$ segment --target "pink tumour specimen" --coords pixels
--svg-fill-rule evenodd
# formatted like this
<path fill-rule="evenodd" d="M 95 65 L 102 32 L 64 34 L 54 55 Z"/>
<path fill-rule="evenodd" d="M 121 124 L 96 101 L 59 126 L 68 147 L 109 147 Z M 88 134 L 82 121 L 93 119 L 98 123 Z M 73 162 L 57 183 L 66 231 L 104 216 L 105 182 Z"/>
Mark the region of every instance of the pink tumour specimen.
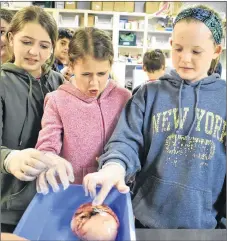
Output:
<path fill-rule="evenodd" d="M 93 207 L 91 203 L 87 203 L 80 206 L 77 210 L 73 216 L 71 223 L 71 228 L 74 234 L 82 240 L 89 241 L 114 241 L 117 235 L 119 226 L 119 221 L 115 213 L 106 205 L 94 206 Z"/>

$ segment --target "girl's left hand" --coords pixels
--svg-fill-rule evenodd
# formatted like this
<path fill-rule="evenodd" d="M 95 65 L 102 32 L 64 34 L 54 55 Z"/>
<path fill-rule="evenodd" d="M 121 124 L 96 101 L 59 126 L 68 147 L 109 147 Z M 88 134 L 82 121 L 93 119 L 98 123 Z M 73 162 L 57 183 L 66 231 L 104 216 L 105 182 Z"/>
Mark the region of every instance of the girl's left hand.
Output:
<path fill-rule="evenodd" d="M 74 182 L 74 176 L 73 169 L 71 163 L 55 154 L 51 153 L 46 153 L 45 155 L 50 159 L 52 159 L 53 163 L 47 170 L 43 172 L 37 177 L 36 184 L 36 189 L 38 193 L 46 194 L 49 192 L 49 188 L 48 183 L 52 188 L 54 192 L 60 191 L 59 190 L 59 188 L 58 183 L 56 177 L 58 176 L 60 180 L 61 183 L 63 184 L 64 190 L 68 188 L 70 182 Z"/>

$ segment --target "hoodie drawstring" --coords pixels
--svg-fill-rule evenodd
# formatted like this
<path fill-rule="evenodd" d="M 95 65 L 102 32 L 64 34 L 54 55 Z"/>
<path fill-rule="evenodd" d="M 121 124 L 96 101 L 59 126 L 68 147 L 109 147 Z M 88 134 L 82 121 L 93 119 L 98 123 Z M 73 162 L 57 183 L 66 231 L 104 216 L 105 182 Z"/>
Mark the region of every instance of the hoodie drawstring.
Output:
<path fill-rule="evenodd" d="M 194 119 L 190 129 L 186 137 L 187 138 L 189 138 L 194 127 L 196 123 L 197 115 L 196 116 L 197 112 L 197 109 L 199 101 L 199 94 L 202 81 L 200 81 L 198 87 L 196 89 L 196 102 L 194 112 Z"/>
<path fill-rule="evenodd" d="M 179 110 L 179 123 L 177 131 L 177 135 L 179 133 L 180 129 L 181 122 L 182 118 L 182 102 L 181 104 L 182 98 L 182 91 L 184 83 L 184 80 L 182 80 L 179 91 L 179 99 L 178 97 L 179 104 L 178 102 Z"/>
<path fill-rule="evenodd" d="M 26 109 L 26 115 L 24 120 L 23 123 L 20 135 L 19 136 L 19 145 L 17 146 L 21 146 L 22 145 L 22 141 L 23 137 L 22 139 L 23 133 L 23 129 L 24 131 L 25 124 L 28 118 L 28 110 L 30 99 L 32 96 L 32 80 L 30 76 L 28 75 L 27 74 L 29 81 L 29 93 L 27 98 Z"/>
<path fill-rule="evenodd" d="M 188 140 L 194 127 L 196 123 L 197 115 L 197 110 L 199 102 L 199 95 L 200 89 L 202 82 L 202 80 L 201 80 L 198 85 L 196 89 L 196 102 L 194 110 L 194 118 L 191 126 L 187 135 L 186 136 L 186 137 Z M 178 128 L 176 132 L 177 134 L 179 133 L 182 119 L 182 91 L 184 83 L 184 80 L 182 80 L 179 91 L 179 123 Z"/>

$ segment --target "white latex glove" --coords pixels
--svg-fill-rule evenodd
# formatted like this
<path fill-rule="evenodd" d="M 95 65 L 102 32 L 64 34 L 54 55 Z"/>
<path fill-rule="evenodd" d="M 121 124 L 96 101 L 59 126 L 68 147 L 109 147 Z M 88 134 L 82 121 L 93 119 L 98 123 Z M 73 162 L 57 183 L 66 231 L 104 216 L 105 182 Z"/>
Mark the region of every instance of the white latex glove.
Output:
<path fill-rule="evenodd" d="M 31 149 L 25 149 L 20 151 L 16 150 L 11 152 L 4 161 L 4 164 L 6 171 L 10 173 L 20 180 L 25 181 L 31 181 L 35 179 L 39 174 L 47 168 L 46 159 L 45 155 L 41 152 L 35 149 L 29 148 Z"/>
<path fill-rule="evenodd" d="M 49 188 L 48 183 L 49 183 L 53 190 L 55 192 L 59 191 L 59 188 L 58 183 L 56 177 L 58 176 L 60 180 L 61 183 L 63 184 L 64 190 L 68 188 L 69 184 L 69 182 L 74 182 L 74 176 L 73 169 L 71 163 L 55 154 L 51 153 L 46 153 L 45 155 L 50 161 L 51 159 L 51 164 L 48 169 L 47 171 L 43 171 L 38 177 L 36 181 L 36 188 L 38 193 L 46 194 L 49 192 Z"/>
<path fill-rule="evenodd" d="M 95 205 L 101 205 L 104 201 L 108 194 L 114 185 L 118 190 L 119 192 L 123 193 L 127 193 L 129 192 L 129 188 L 125 183 L 125 170 L 120 164 L 116 163 L 109 163 L 105 165 L 104 165 L 102 169 L 97 172 L 86 175 L 83 180 L 83 184 L 85 192 L 86 197 L 87 196 L 89 191 L 90 196 L 94 199 L 92 204 Z M 97 196 L 96 195 L 96 188 L 97 184 L 102 186 Z"/>

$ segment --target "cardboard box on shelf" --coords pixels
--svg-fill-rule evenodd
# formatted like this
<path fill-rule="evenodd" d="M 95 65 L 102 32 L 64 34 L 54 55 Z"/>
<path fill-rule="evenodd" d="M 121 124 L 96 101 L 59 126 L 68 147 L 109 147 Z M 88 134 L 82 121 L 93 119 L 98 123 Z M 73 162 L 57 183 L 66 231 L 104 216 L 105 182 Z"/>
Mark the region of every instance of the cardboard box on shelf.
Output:
<path fill-rule="evenodd" d="M 114 2 L 114 11 L 119 12 L 125 12 L 125 2 Z"/>
<path fill-rule="evenodd" d="M 89 15 L 88 18 L 88 25 L 89 27 L 93 27 L 95 22 L 95 16 L 91 15 Z"/>
<path fill-rule="evenodd" d="M 80 16 L 79 22 L 79 26 L 82 27 L 84 27 L 84 16 Z"/>
<path fill-rule="evenodd" d="M 76 6 L 76 2 L 72 1 L 69 1 L 65 2 L 65 9 L 76 9 L 77 5 Z"/>
<path fill-rule="evenodd" d="M 102 11 L 113 11 L 114 9 L 114 2 L 103 2 L 102 5 Z"/>
<path fill-rule="evenodd" d="M 64 9 L 65 4 L 66 3 L 62 1 L 60 2 L 55 2 L 55 8 L 60 9 Z"/>
<path fill-rule="evenodd" d="M 159 11 L 160 3 L 161 2 L 145 2 L 144 7 L 145 14 L 146 13 L 151 14 L 156 12 Z"/>
<path fill-rule="evenodd" d="M 135 2 L 125 2 L 125 11 L 128 12 L 134 12 L 135 6 Z"/>
<path fill-rule="evenodd" d="M 91 15 L 88 15 L 88 21 L 87 26 L 90 27 L 94 26 L 95 22 L 95 16 Z M 84 27 L 84 17 L 82 16 L 80 16 L 80 27 Z"/>
<path fill-rule="evenodd" d="M 100 11 L 102 11 L 102 2 L 98 2 L 94 1 L 92 2 L 91 3 L 91 10 Z"/>

